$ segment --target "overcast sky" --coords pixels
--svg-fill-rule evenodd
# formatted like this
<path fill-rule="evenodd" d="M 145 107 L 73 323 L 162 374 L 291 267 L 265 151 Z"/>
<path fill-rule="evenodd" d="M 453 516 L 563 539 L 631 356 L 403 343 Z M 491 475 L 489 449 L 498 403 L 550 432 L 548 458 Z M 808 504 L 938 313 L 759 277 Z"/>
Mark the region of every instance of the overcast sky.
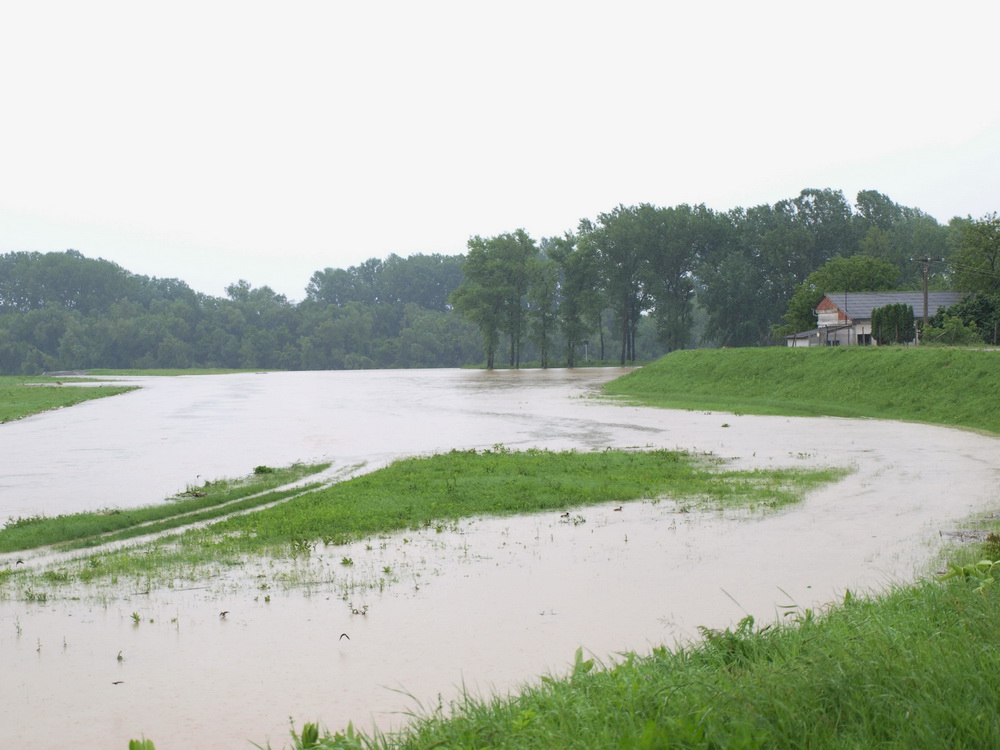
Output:
<path fill-rule="evenodd" d="M 464 253 L 468 238 L 525 228 L 535 239 L 561 234 L 619 204 L 705 204 L 717 210 L 773 203 L 809 187 L 842 189 L 851 203 L 860 189 L 875 189 L 941 220 L 1000 210 L 1000 106 L 996 34 L 1000 7 L 996 0 L 791 2 L 687 2 L 473 2 L 272 2 L 30 1 L 0 4 L 0 252 L 78 250 L 144 275 L 180 278 L 202 293 L 219 295 L 239 278 L 301 300 L 312 272 L 396 253 Z"/>

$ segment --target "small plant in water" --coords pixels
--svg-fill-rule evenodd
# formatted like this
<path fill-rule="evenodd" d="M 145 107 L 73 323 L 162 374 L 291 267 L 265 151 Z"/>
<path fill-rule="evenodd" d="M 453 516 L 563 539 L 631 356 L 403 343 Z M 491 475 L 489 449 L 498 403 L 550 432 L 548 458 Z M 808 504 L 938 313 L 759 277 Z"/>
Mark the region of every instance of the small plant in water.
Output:
<path fill-rule="evenodd" d="M 134 625 L 138 625 L 141 621 L 141 617 L 138 612 L 133 612 L 130 616 L 132 620 Z"/>
<path fill-rule="evenodd" d="M 346 556 L 341 558 L 340 564 L 344 566 L 353 566 L 354 562 L 352 558 Z"/>

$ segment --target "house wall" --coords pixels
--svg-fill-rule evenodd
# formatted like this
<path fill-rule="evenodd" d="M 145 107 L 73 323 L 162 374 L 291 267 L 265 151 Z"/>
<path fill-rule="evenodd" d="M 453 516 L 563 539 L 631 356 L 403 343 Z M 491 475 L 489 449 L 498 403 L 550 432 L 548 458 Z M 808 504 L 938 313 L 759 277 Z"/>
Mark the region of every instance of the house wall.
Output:
<path fill-rule="evenodd" d="M 811 337 L 795 338 L 791 337 L 786 339 L 788 347 L 809 347 L 817 344 L 819 340 L 815 335 Z"/>

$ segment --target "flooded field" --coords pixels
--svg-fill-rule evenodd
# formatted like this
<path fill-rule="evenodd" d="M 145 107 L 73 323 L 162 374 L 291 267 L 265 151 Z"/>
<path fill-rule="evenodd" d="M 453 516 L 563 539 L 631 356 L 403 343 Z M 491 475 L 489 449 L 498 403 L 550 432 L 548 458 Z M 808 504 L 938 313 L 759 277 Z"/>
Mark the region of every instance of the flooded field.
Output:
<path fill-rule="evenodd" d="M 390 728 L 405 721 L 405 712 L 432 709 L 462 689 L 504 692 L 547 672 L 564 673 L 579 646 L 608 664 L 619 653 L 694 638 L 699 625 L 723 628 L 749 612 L 766 621 L 841 597 L 845 589 L 868 590 L 921 575 L 933 558 L 941 537 L 970 515 L 999 507 L 1000 440 L 956 430 L 890 422 L 745 416 L 623 407 L 586 398 L 618 370 L 507 372 L 448 371 L 278 374 L 139 379 L 144 390 L 0 426 L 0 517 L 151 503 L 205 478 L 246 474 L 256 465 L 329 460 L 335 473 L 365 463 L 369 469 L 405 455 L 502 443 L 512 448 L 664 447 L 712 453 L 742 466 L 842 466 L 854 470 L 845 480 L 812 494 L 798 507 L 767 515 L 684 512 L 683 504 L 645 501 L 528 517 L 477 519 L 335 547 L 320 547 L 284 566 L 263 560 L 212 578 L 196 589 L 140 592 L 104 587 L 76 590 L 77 599 L 0 601 L 0 691 L 4 697 L 0 746 L 127 747 L 128 739 L 146 735 L 163 748 L 286 746 L 288 721 Z"/>

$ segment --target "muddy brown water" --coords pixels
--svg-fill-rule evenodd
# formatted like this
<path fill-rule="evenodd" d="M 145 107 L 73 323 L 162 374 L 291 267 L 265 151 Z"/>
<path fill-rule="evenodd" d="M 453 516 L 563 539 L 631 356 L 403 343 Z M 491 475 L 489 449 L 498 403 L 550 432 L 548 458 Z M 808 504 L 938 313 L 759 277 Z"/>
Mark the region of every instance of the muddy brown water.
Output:
<path fill-rule="evenodd" d="M 578 646 L 607 664 L 626 652 L 696 638 L 698 626 L 725 627 L 748 613 L 766 621 L 841 598 L 845 590 L 872 591 L 925 573 L 946 533 L 974 514 L 997 508 L 1000 440 L 970 432 L 886 421 L 742 416 L 618 406 L 586 397 L 619 370 L 544 371 L 406 371 L 300 373 L 137 379 L 143 390 L 0 426 L 0 518 L 148 504 L 205 479 L 245 474 L 256 465 L 328 460 L 336 473 L 362 463 L 374 468 L 400 456 L 471 447 L 551 448 L 662 447 L 713 453 L 743 467 L 828 465 L 852 468 L 848 478 L 811 494 L 799 506 L 769 515 L 686 513 L 674 502 L 637 501 L 616 512 L 608 506 L 505 519 L 471 519 L 442 528 L 366 540 L 347 547 L 321 548 L 278 570 L 267 561 L 194 590 L 164 589 L 142 594 L 109 588 L 78 592 L 80 600 L 0 601 L 0 747 L 122 748 L 143 734 L 159 748 L 286 746 L 288 721 L 390 728 L 405 723 L 408 712 L 432 709 L 464 687 L 484 694 L 509 691 L 546 673 L 565 673 Z"/>

